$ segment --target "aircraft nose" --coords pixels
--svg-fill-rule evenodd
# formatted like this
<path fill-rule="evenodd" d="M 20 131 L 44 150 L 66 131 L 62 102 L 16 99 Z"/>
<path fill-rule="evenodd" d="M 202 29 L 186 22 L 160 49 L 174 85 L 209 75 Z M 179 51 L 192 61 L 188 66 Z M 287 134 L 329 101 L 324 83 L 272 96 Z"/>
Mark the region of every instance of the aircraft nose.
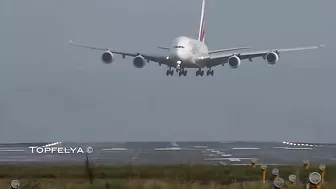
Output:
<path fill-rule="evenodd" d="M 178 59 L 182 61 L 187 59 L 188 57 L 187 58 L 187 53 L 184 51 L 180 49 L 176 51 L 176 55 Z"/>

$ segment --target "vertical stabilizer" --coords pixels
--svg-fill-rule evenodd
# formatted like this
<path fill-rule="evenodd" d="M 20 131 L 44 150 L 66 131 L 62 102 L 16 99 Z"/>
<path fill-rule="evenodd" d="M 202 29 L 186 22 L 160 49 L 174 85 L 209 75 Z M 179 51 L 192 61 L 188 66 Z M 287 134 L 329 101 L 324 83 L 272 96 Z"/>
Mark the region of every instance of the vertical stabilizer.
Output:
<path fill-rule="evenodd" d="M 204 42 L 205 36 L 205 29 L 204 20 L 205 4 L 205 0 L 202 0 L 202 4 L 201 15 L 200 25 L 198 39 L 199 41 Z"/>

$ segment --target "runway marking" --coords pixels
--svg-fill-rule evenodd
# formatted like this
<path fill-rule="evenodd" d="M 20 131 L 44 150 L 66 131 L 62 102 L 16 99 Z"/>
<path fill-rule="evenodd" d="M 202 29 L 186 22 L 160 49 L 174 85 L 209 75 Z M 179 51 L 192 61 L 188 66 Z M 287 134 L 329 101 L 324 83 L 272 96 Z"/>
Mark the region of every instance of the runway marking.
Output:
<path fill-rule="evenodd" d="M 228 158 L 229 161 L 240 162 L 241 160 L 237 158 Z"/>
<path fill-rule="evenodd" d="M 177 147 L 168 147 L 164 148 L 156 148 L 153 150 L 158 151 L 174 151 L 181 150 L 181 148 Z"/>
<path fill-rule="evenodd" d="M 233 155 L 229 154 L 221 154 L 222 157 L 231 157 Z"/>
<path fill-rule="evenodd" d="M 37 162 L 41 160 L 33 159 L 0 159 L 0 162 Z"/>
<path fill-rule="evenodd" d="M 290 150 L 312 150 L 312 148 L 297 148 L 293 147 L 295 148 L 287 147 L 289 148 L 285 148 L 283 149 Z"/>
<path fill-rule="evenodd" d="M 332 157 L 327 157 L 319 156 L 317 157 L 312 157 L 312 159 L 325 159 L 335 161 L 336 159 L 336 158 Z"/>
<path fill-rule="evenodd" d="M 229 141 L 225 142 L 223 141 L 219 143 L 224 144 L 232 144 L 236 142 Z"/>
<path fill-rule="evenodd" d="M 234 161 L 246 160 L 250 160 L 253 158 L 207 158 L 203 160 L 210 161 L 221 161 L 225 160 Z"/>
<path fill-rule="evenodd" d="M 257 150 L 261 148 L 259 148 L 232 148 L 232 150 Z"/>
<path fill-rule="evenodd" d="M 194 148 L 201 148 L 199 149 L 209 148 L 206 146 L 194 146 Z"/>
<path fill-rule="evenodd" d="M 279 149 L 285 149 L 289 147 L 274 147 L 272 148 Z"/>
<path fill-rule="evenodd" d="M 171 142 L 172 146 L 176 147 L 179 146 L 176 142 Z"/>
<path fill-rule="evenodd" d="M 48 144 L 44 146 L 41 147 L 46 147 L 53 146 L 63 143 L 61 142 L 55 142 L 53 143 Z"/>
<path fill-rule="evenodd" d="M 129 149 L 123 148 L 112 148 L 108 149 L 101 149 L 104 151 L 126 151 Z"/>
<path fill-rule="evenodd" d="M 20 149 L 0 149 L 0 152 L 22 152 L 26 150 Z"/>
<path fill-rule="evenodd" d="M 241 163 L 243 164 L 231 164 L 229 165 L 238 166 L 249 166 L 252 164 L 245 164 Z M 266 164 L 269 166 L 282 166 L 287 164 Z M 261 164 L 255 164 L 258 166 L 263 165 Z"/>
<path fill-rule="evenodd" d="M 310 148 L 302 147 L 304 148 L 300 147 L 274 147 L 272 148 L 278 149 L 293 150 L 312 150 L 312 148 Z"/>

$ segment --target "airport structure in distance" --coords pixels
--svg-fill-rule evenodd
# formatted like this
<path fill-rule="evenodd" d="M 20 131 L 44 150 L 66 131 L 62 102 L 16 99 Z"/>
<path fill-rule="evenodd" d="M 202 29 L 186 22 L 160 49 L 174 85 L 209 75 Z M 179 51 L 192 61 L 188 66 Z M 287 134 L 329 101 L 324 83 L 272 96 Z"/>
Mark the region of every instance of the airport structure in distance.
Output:
<path fill-rule="evenodd" d="M 249 165 L 251 161 L 256 160 L 256 164 L 279 165 L 285 165 L 302 164 L 307 161 L 313 164 L 336 164 L 336 144 L 318 144 L 306 143 L 284 142 L 132 142 L 114 143 L 110 142 L 102 143 L 76 143 L 54 142 L 52 143 L 44 143 L 30 144 L 26 143 L 14 144 L 0 144 L 0 164 L 60 163 L 83 163 L 87 154 L 91 161 L 103 164 L 126 164 L 130 162 L 137 164 L 183 164 L 187 163 L 200 164 L 233 165 Z"/>

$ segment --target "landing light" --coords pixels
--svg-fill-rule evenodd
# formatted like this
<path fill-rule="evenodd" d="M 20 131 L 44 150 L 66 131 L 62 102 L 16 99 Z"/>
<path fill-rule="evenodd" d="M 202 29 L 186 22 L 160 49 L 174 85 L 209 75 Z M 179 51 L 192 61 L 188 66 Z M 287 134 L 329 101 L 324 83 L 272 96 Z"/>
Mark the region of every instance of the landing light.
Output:
<path fill-rule="evenodd" d="M 169 58 L 170 57 L 166 57 L 167 61 Z"/>

